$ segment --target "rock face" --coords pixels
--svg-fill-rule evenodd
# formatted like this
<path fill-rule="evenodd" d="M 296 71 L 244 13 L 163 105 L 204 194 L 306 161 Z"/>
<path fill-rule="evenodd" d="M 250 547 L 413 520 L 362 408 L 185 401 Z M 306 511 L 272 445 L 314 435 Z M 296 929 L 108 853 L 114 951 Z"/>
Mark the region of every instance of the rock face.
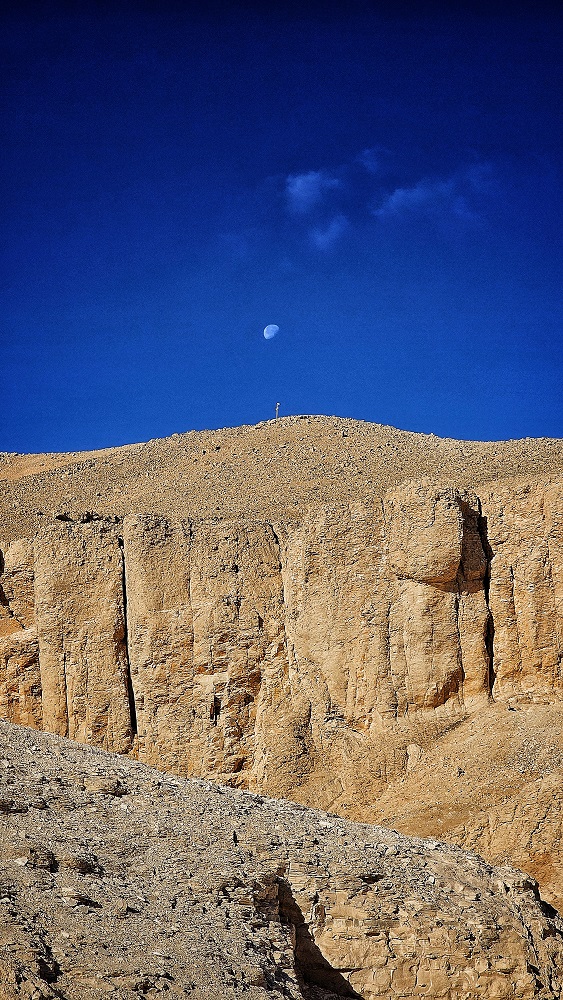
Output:
<path fill-rule="evenodd" d="M 563 657 L 563 477 L 519 479 L 467 487 L 431 478 L 411 479 L 345 502 L 315 503 L 276 517 L 253 508 L 234 517 L 199 517 L 177 505 L 173 512 L 121 513 L 41 515 L 31 536 L 0 543 L 0 714 L 3 718 L 124 754 L 182 776 L 196 776 L 328 808 L 358 819 L 382 818 L 413 833 L 419 828 L 478 848 L 496 860 L 515 860 L 539 878 L 548 873 L 548 899 L 563 901 L 557 821 L 544 810 L 545 786 L 527 804 L 525 789 L 562 764 Z M 443 802 L 428 770 L 433 753 L 445 755 L 456 738 L 460 770 L 471 772 L 474 762 L 484 775 L 464 797 L 458 823 L 446 801 L 437 809 L 415 808 L 419 789 L 427 780 L 429 801 Z M 510 761 L 545 706 L 549 706 L 553 754 L 538 773 L 535 760 L 516 772 Z M 485 832 L 482 811 L 515 817 L 528 804 L 523 829 L 534 831 L 535 845 L 523 856 L 507 820 L 499 820 L 502 833 Z M 498 753 L 485 739 L 514 708 L 520 728 Z M 484 743 L 507 790 L 505 798 L 487 777 Z M 74 488 L 95 474 L 86 463 Z M 240 490 L 250 496 L 243 469 L 239 471 Z M 475 725 L 483 737 L 479 748 L 469 731 Z M 348 449 L 346 424 L 338 447 Z"/>
<path fill-rule="evenodd" d="M 563 992 L 563 922 L 541 899 L 534 881 L 511 868 L 493 868 L 475 855 L 439 842 L 410 838 L 377 827 L 350 823 L 336 816 L 200 781 L 177 779 L 93 748 L 1 723 L 2 748 L 0 798 L 0 995 L 7 1000 L 26 997 L 78 1000 L 191 997 L 197 1000 L 280 997 L 311 1000 L 407 998 L 556 1000 Z"/>
<path fill-rule="evenodd" d="M 479 498 L 427 482 L 408 486 L 375 505 L 325 509 L 290 525 L 251 521 L 174 521 L 149 515 L 131 515 L 122 522 L 53 520 L 33 539 L 9 544 L 4 555 L 1 696 L 5 717 L 119 752 L 132 751 L 142 759 L 184 774 L 197 773 L 277 791 L 270 783 L 284 781 L 291 790 L 291 765 L 300 758 L 302 774 L 329 751 L 343 725 L 367 745 L 380 733 L 421 724 L 448 726 L 457 715 L 484 709 L 489 701 L 553 701 L 561 696 L 563 640 L 563 514 L 563 491 L 513 497 L 509 515 L 494 496 L 483 509 Z"/>
<path fill-rule="evenodd" d="M 490 601 L 495 631 L 495 695 L 507 701 L 511 698 L 546 699 L 560 698 L 563 685 L 563 496 L 561 487 L 554 483 L 544 491 L 527 482 L 506 495 L 489 491 L 485 498 L 489 528 L 489 541 L 494 557 L 490 581 Z"/>
<path fill-rule="evenodd" d="M 128 694 L 129 674 L 125 636 L 124 593 L 122 582 L 122 561 L 117 534 L 112 524 L 97 522 L 93 526 L 63 522 L 56 523 L 35 538 L 33 567 L 36 602 L 35 612 L 42 684 L 42 710 L 43 726 L 46 730 L 122 752 L 130 748 L 132 740 L 130 708 Z"/>

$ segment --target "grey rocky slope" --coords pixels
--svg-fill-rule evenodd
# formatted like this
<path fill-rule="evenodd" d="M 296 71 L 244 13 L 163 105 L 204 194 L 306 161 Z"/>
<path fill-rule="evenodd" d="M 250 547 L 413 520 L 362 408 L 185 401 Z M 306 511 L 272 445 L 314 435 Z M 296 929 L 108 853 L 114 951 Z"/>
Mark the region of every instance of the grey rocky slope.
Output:
<path fill-rule="evenodd" d="M 438 842 L 406 837 L 378 827 L 351 823 L 329 814 L 197 780 L 174 778 L 138 763 L 53 736 L 1 723 L 0 855 L 0 998 L 56 998 L 88 1000 L 111 996 L 121 1000 L 162 996 L 212 1000 L 279 997 L 325 1000 L 336 997 L 560 998 L 563 990 L 563 922 L 553 909 L 540 901 L 534 881 L 511 869 L 495 869 L 473 854 Z"/>

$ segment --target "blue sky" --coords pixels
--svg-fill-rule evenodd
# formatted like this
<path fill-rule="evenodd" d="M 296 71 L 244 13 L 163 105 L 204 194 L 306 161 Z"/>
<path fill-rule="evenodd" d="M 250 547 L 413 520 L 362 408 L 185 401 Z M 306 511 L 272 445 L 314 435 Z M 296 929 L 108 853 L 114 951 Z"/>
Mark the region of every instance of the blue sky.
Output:
<path fill-rule="evenodd" d="M 4 156 L 0 171 L 4 224 L 1 336 L 0 451 L 38 451 L 104 447 L 200 428 L 253 423 L 279 413 L 332 413 L 450 437 L 489 439 L 563 434 L 561 94 L 563 19 L 550 9 L 514 4 L 511 12 L 488 13 L 484 5 L 434 6 L 416 15 L 406 5 L 350 3 L 342 6 L 293 4 L 265 13 L 260 5 L 221 5 L 194 16 L 177 4 L 14 5 L 4 16 L 1 40 Z M 280 326 L 275 338 L 263 338 L 267 323 Z"/>

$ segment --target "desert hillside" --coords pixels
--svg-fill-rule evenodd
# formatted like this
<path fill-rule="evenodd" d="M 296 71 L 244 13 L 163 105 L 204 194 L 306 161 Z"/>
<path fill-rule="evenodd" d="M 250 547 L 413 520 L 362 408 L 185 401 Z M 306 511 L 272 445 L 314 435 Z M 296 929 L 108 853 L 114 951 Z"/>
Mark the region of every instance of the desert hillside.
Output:
<path fill-rule="evenodd" d="M 27 997 L 48 1000 L 129 1000 L 190 997 L 194 1000 L 260 1000 L 267 997 L 312 1000 L 407 998 L 557 1000 L 563 988 L 563 924 L 558 914 L 540 900 L 535 882 L 510 868 L 492 868 L 476 855 L 439 842 L 404 837 L 393 831 L 344 821 L 336 816 L 200 781 L 174 778 L 132 761 L 56 737 L 0 723 L 2 747 L 0 850 L 0 996 L 5 1000 Z"/>
<path fill-rule="evenodd" d="M 286 417 L 249 426 L 185 433 L 137 444 L 91 452 L 29 455 L 0 454 L 0 475 L 3 493 L 0 508 L 0 539 L 7 541 L 35 530 L 42 517 L 65 510 L 74 515 L 89 509 L 105 515 L 123 515 L 136 511 L 157 513 L 169 517 L 236 517 L 242 514 L 260 517 L 300 516 L 310 506 L 368 500 L 411 478 L 429 477 L 461 487 L 482 484 L 511 477 L 546 478 L 563 474 L 563 441 L 559 439 L 530 439 L 486 443 L 439 438 L 355 420 L 320 416 Z"/>
<path fill-rule="evenodd" d="M 383 822 L 410 835 L 434 836 L 476 850 L 495 863 L 512 862 L 537 878 L 546 900 L 563 906 L 561 782 L 563 762 L 563 441 L 458 442 L 337 418 L 293 417 L 249 427 L 183 434 L 150 443 L 75 455 L 4 455 L 0 509 L 0 717 L 138 759 L 176 775 L 200 778 L 324 808 L 354 820 Z"/>

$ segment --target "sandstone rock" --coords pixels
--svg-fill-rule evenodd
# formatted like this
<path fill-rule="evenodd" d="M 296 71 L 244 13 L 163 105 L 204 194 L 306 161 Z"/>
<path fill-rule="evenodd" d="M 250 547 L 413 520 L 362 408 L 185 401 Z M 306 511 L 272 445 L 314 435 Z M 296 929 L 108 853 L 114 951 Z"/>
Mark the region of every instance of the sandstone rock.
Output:
<path fill-rule="evenodd" d="M 389 528 L 389 560 L 391 568 L 398 578 L 407 578 L 432 584 L 446 584 L 455 582 L 460 567 L 464 532 L 464 522 L 459 494 L 453 490 L 441 491 L 430 481 L 407 486 L 389 497 L 386 506 L 390 507 Z M 481 578 L 484 574 L 486 562 L 483 554 Z"/>
<path fill-rule="evenodd" d="M 170 525 L 166 519 L 146 516 L 130 516 L 125 519 L 123 527 L 125 573 L 127 599 L 128 652 L 135 719 L 136 745 L 139 758 L 148 763 L 158 764 L 160 759 L 180 773 L 190 773 L 184 762 L 192 728 L 193 658 L 193 619 L 190 598 L 190 557 L 191 525 L 180 522 Z"/>
<path fill-rule="evenodd" d="M 540 491 L 531 484 L 524 484 L 508 492 L 488 493 L 483 499 L 483 508 L 486 512 L 491 553 L 490 603 L 494 624 L 495 666 L 494 697 L 504 701 L 514 697 L 521 701 L 550 701 L 561 696 L 563 687 L 563 490 L 559 484 L 552 484 Z"/>
<path fill-rule="evenodd" d="M 33 626 L 35 609 L 33 579 L 33 544 L 26 539 L 20 539 L 7 546 L 2 559 L 2 589 L 0 593 L 0 636 L 19 629 L 26 629 Z"/>
<path fill-rule="evenodd" d="M 58 860 L 59 865 L 83 875 L 88 874 L 92 874 L 99 871 L 98 859 L 95 855 L 82 853 L 64 853 Z"/>
<path fill-rule="evenodd" d="M 414 769 L 421 760 L 424 754 L 423 748 L 417 744 L 409 744 L 406 749 L 407 757 L 407 764 L 406 769 L 408 773 Z"/>
<path fill-rule="evenodd" d="M 0 714 L 3 719 L 34 728 L 43 728 L 43 708 L 41 679 L 37 633 L 34 628 L 19 628 L 0 638 Z"/>
<path fill-rule="evenodd" d="M 119 780 L 106 775 L 93 775 L 84 778 L 84 787 L 87 791 L 100 793 L 104 795 L 115 796 L 120 796 L 126 793 L 126 790 Z"/>
<path fill-rule="evenodd" d="M 563 885 L 561 877 L 561 839 L 563 815 L 560 791 L 563 783 L 563 704 L 529 706 L 510 713 L 504 703 L 493 703 L 482 717 L 469 717 L 449 732 L 428 742 L 418 764 L 403 776 L 391 780 L 381 795 L 368 806 L 358 801 L 350 811 L 357 818 L 369 816 L 375 821 L 409 834 L 433 835 L 478 851 L 495 863 L 509 862 L 525 870 L 540 882 L 545 898 L 559 909 L 563 909 Z"/>

